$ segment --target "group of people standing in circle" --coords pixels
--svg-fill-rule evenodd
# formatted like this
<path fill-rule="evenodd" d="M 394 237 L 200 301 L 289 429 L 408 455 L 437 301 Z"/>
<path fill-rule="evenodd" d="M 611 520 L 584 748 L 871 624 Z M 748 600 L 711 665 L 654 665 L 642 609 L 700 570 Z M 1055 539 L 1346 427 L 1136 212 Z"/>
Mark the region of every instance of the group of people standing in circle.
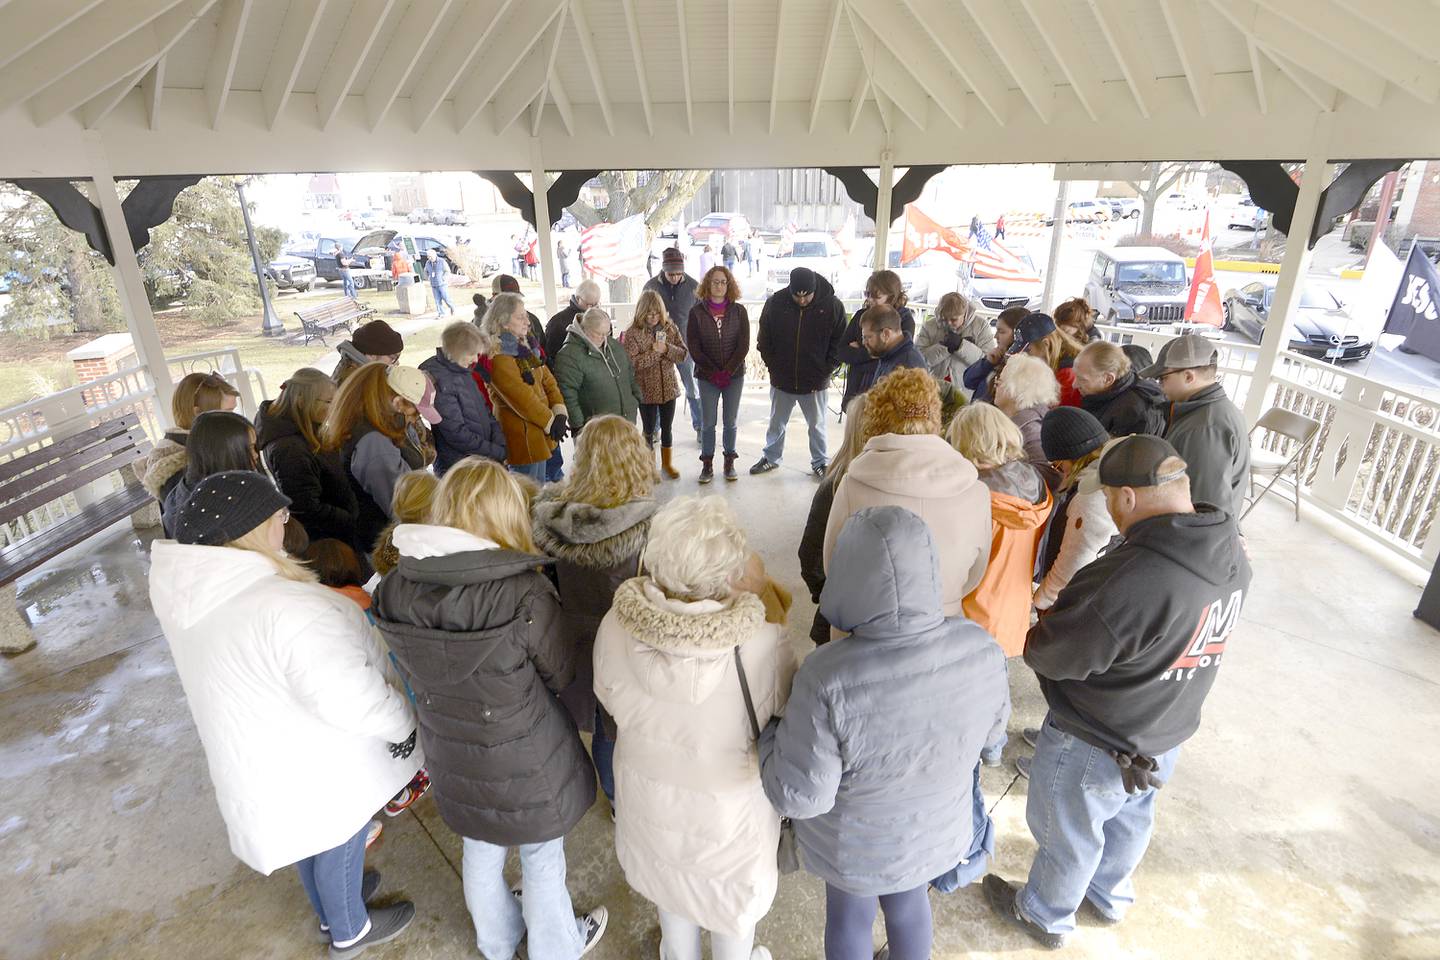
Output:
<path fill-rule="evenodd" d="M 1248 471 L 1209 343 L 1181 336 L 1143 366 L 1097 336 L 1083 300 L 1047 313 L 1002 313 L 993 331 L 965 296 L 950 295 L 918 327 L 893 272 L 872 275 L 864 309 L 848 320 L 828 283 L 803 269 L 765 303 L 755 341 L 771 378 L 772 422 L 755 475 L 778 467 L 795 406 L 810 420 L 811 468 L 819 482 L 797 551 L 815 606 L 814 651 L 801 661 L 784 636 L 792 598 L 751 547 L 745 525 L 722 497 L 657 497 L 673 469 L 674 413 L 682 395 L 701 440 L 701 484 L 711 481 L 718 431 L 725 478 L 735 479 L 736 417 L 752 335 L 733 275 L 720 265 L 689 286 L 678 249 L 642 294 L 631 325 L 617 338 L 592 283 L 542 328 L 509 277 L 416 368 L 398 364 L 404 341 L 381 320 L 356 330 L 333 374 L 302 368 L 248 421 L 222 377 L 188 377 L 174 392 L 175 429 L 155 448 L 142 479 L 161 500 L 166 537 L 153 546 L 150 597 L 174 656 L 236 857 L 263 874 L 295 865 L 331 958 L 347 958 L 401 934 L 416 916 L 409 900 L 369 905 L 384 883 L 363 861 L 383 821 L 431 793 L 441 819 L 463 839 L 462 887 L 481 955 L 509 960 L 523 941 L 532 960 L 576 960 L 604 938 L 610 914 L 600 903 L 576 910 L 566 883 L 565 839 L 604 793 L 626 882 L 658 908 L 662 960 L 699 960 L 705 930 L 714 960 L 772 960 L 755 936 L 786 870 L 802 868 L 824 881 L 826 960 L 927 959 L 933 938 L 929 890 L 949 893 L 979 881 L 995 912 L 1046 947 L 1061 946 L 1081 913 L 1118 923 L 1135 899 L 1133 877 L 1153 828 L 1155 792 L 1172 775 L 1179 745 L 1193 733 L 1250 580 L 1232 500 Z M 981 766 L 1002 764 L 1012 719 L 1006 658 L 1021 657 L 1038 675 L 1048 715 L 1020 732 L 1036 753 L 1016 761 L 1032 782 L 1027 816 L 1040 849 L 1024 886 L 985 874 L 998 841 L 979 788 Z M 823 440 L 824 393 L 839 362 L 848 363 L 843 444 L 832 459 Z M 521 886 L 504 882 L 508 850 L 519 850 Z M 883 912 L 887 939 L 877 954 L 870 929 Z M 571 463 L 556 462 L 561 439 L 574 434 Z"/>

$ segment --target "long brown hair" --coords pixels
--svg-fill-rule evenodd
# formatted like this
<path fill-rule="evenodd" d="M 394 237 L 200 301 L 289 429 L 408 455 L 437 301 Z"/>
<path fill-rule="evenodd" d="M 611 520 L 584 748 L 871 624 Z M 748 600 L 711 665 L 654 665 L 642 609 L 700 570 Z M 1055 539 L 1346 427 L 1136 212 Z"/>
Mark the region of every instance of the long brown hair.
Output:
<path fill-rule="evenodd" d="M 903 284 L 896 272 L 886 269 L 876 271 L 868 278 L 865 288 L 867 298 L 873 297 L 873 293 L 881 293 L 887 295 L 887 304 L 897 311 L 908 303 L 908 298 L 904 291 Z"/>
<path fill-rule="evenodd" d="M 321 446 L 319 427 L 328 412 L 323 410 L 321 405 L 327 395 L 332 399 L 336 389 L 333 381 L 321 371 L 313 368 L 300 368 L 282 385 L 280 394 L 268 410 L 273 416 L 290 420 L 296 427 L 309 448 L 317 452 Z"/>
<path fill-rule="evenodd" d="M 1033 349 L 1032 355 L 1038 357 L 1053 371 L 1058 370 L 1065 359 L 1073 362 L 1084 347 L 1068 333 L 1058 327 L 1054 331 L 1030 345 L 1027 350 Z"/>
<path fill-rule="evenodd" d="M 643 322 L 643 318 L 652 313 L 657 313 L 660 319 L 658 324 L 663 326 L 669 317 L 661 296 L 655 290 L 646 290 L 641 295 L 636 303 L 630 327 L 644 330 L 648 328 Z"/>
<path fill-rule="evenodd" d="M 406 440 L 403 418 L 394 408 L 393 401 L 397 395 L 387 382 L 388 365 L 382 362 L 370 362 L 359 367 L 339 388 L 320 433 L 321 449 L 327 451 L 338 451 L 349 439 L 360 422 L 364 420 L 398 446 Z"/>

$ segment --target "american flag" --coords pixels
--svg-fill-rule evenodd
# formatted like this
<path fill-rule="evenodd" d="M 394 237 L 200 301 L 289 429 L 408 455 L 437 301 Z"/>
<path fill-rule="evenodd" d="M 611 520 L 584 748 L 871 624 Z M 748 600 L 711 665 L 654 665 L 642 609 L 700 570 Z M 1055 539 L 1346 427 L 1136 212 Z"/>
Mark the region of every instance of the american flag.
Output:
<path fill-rule="evenodd" d="M 977 278 L 1009 280 L 1040 283 L 1039 275 L 1011 250 L 993 236 L 982 224 L 973 235 L 975 247 L 973 273 Z"/>
<path fill-rule="evenodd" d="M 635 214 L 616 223 L 600 223 L 585 230 L 581 235 L 580 250 L 586 268 L 599 277 L 608 280 L 631 276 L 644 276 L 647 254 L 646 230 L 643 215 Z"/>

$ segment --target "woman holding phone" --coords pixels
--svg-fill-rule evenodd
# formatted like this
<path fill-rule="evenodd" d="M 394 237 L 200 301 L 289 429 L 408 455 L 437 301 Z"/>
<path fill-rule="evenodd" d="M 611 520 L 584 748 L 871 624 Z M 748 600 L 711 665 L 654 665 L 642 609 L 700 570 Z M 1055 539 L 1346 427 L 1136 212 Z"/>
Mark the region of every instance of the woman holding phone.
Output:
<path fill-rule="evenodd" d="M 685 360 L 688 352 L 679 328 L 669 319 L 664 302 L 657 292 L 648 289 L 640 296 L 630 327 L 622 333 L 621 340 L 630 359 L 641 395 L 640 417 L 645 440 L 653 451 L 657 428 L 660 435 L 661 466 L 665 476 L 671 480 L 679 477 L 672 458 L 674 412 L 680 392 L 677 365 Z"/>

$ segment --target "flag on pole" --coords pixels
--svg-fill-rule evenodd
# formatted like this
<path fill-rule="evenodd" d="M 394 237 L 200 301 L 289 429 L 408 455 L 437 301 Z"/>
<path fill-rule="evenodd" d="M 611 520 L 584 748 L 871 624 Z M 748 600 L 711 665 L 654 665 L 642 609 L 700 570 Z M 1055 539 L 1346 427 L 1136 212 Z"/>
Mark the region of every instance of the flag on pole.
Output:
<path fill-rule="evenodd" d="M 635 214 L 616 223 L 600 223 L 585 230 L 581 235 L 580 252 L 586 268 L 601 279 L 610 280 L 633 276 L 644 276 L 647 254 L 646 230 L 643 215 Z"/>
<path fill-rule="evenodd" d="M 973 276 L 977 278 L 1006 280 L 1018 282 L 1039 284 L 1041 279 L 1034 269 L 996 238 L 981 223 L 975 233 L 975 242 Z"/>
<path fill-rule="evenodd" d="M 1418 243 L 1413 246 L 1386 319 L 1383 333 L 1404 336 L 1406 348 L 1434 360 L 1440 354 L 1440 274 L 1424 254 L 1423 248 Z"/>
<path fill-rule="evenodd" d="M 1219 328 L 1223 326 L 1224 318 L 1218 287 L 1215 283 L 1209 213 L 1207 211 L 1203 226 L 1200 251 L 1197 257 L 1183 319 L 1188 323 L 1206 324 Z"/>
<path fill-rule="evenodd" d="M 915 204 L 907 204 L 905 210 L 904 235 L 901 258 L 902 265 L 911 262 L 926 252 L 935 251 L 947 254 L 958 261 L 966 262 L 974 260 L 975 248 L 954 229 L 943 226 L 919 210 Z"/>

